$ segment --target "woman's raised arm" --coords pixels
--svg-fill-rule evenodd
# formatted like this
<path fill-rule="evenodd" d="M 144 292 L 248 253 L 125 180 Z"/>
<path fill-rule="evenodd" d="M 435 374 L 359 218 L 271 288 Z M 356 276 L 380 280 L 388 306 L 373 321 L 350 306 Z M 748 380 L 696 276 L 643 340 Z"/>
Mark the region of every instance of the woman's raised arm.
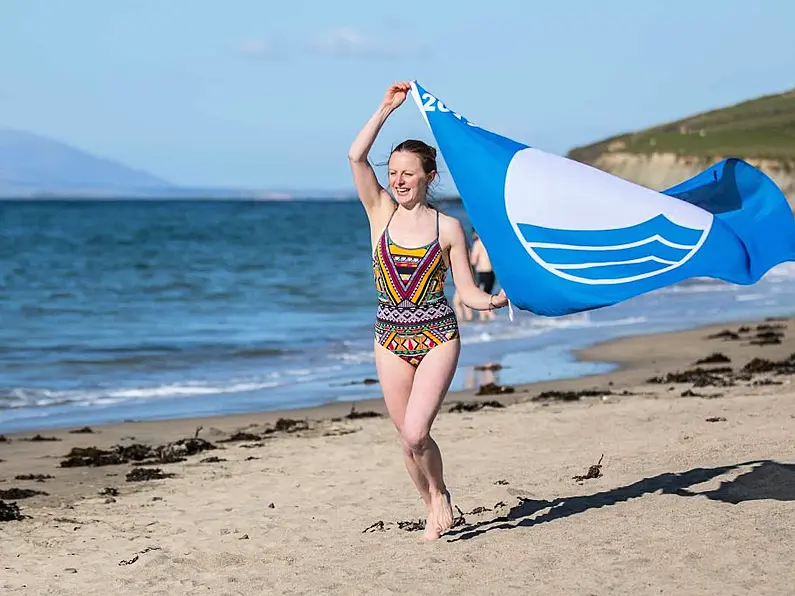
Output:
<path fill-rule="evenodd" d="M 388 194 L 380 184 L 368 160 L 368 154 L 384 123 L 392 112 L 400 106 L 405 100 L 411 84 L 407 82 L 394 83 L 388 88 L 380 105 L 356 137 L 349 150 L 348 156 L 357 193 L 368 215 L 372 220 L 372 214 L 390 201 Z"/>

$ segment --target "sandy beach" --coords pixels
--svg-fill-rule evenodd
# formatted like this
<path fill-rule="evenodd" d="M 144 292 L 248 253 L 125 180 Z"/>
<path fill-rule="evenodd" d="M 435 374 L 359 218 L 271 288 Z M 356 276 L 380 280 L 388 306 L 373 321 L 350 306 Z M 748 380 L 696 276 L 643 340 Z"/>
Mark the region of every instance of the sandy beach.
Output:
<path fill-rule="evenodd" d="M 5 435 L 0 440 L 0 593 L 6 594 L 521 594 L 790 594 L 795 580 L 795 389 L 795 319 L 774 319 L 617 340 L 581 351 L 579 359 L 619 363 L 621 368 L 607 375 L 449 395 L 433 431 L 445 457 L 446 475 L 458 518 L 456 526 L 435 543 L 420 543 L 423 508 L 405 472 L 395 432 L 379 400 L 292 411 L 198 419 L 125 423 L 82 429 L 63 429 Z"/>

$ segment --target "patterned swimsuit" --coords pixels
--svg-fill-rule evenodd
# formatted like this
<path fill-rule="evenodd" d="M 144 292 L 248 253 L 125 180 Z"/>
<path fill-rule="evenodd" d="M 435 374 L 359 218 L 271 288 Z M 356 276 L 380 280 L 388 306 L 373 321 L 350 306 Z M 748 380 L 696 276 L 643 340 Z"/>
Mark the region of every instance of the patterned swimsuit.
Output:
<path fill-rule="evenodd" d="M 444 293 L 444 287 L 447 270 L 439 243 L 439 215 L 437 211 L 437 228 L 436 237 L 430 244 L 417 248 L 406 248 L 393 243 L 389 235 L 389 221 L 379 240 L 373 258 L 374 279 L 378 296 L 378 306 L 375 324 L 375 338 L 378 343 L 415 367 L 436 346 L 459 337 L 459 330 L 455 312 L 450 306 Z"/>

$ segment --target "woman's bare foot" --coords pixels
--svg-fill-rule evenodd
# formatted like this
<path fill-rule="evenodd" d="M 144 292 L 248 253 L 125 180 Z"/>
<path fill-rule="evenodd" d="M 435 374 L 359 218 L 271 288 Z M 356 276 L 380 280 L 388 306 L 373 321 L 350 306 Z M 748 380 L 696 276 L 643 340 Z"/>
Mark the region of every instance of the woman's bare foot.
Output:
<path fill-rule="evenodd" d="M 434 541 L 440 539 L 440 533 L 438 530 L 431 511 L 429 510 L 427 519 L 426 520 L 425 530 L 421 540 L 424 541 Z"/>
<path fill-rule="evenodd" d="M 428 519 L 433 519 L 435 528 L 439 536 L 453 526 L 454 521 L 450 495 L 447 490 L 443 493 L 432 494 L 431 499 L 431 515 Z"/>

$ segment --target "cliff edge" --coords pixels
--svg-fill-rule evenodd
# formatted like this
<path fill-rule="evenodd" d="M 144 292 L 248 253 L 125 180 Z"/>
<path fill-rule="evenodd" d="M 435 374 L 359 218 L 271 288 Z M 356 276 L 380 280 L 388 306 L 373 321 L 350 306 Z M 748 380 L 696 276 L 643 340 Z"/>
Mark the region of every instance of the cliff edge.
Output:
<path fill-rule="evenodd" d="M 795 200 L 795 89 L 782 93 L 765 96 L 636 132 L 622 134 L 585 146 L 572 149 L 567 156 L 647 187 L 659 190 L 672 186 L 695 175 L 710 165 L 725 158 L 738 157 L 759 168 L 771 177 L 787 196 L 791 203 Z"/>

